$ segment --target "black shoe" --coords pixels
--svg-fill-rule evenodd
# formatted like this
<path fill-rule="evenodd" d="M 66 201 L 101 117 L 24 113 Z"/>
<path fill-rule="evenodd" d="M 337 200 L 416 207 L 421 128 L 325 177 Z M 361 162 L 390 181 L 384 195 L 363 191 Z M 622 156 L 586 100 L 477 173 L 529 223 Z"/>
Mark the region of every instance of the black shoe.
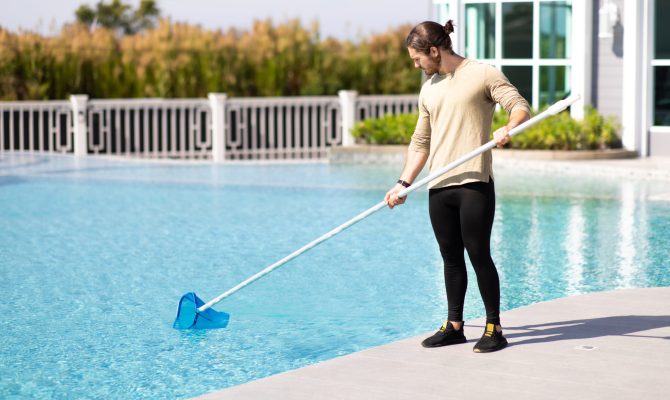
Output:
<path fill-rule="evenodd" d="M 476 344 L 473 349 L 474 352 L 479 353 L 485 353 L 497 351 L 502 349 L 506 347 L 508 343 L 503 334 L 495 329 L 495 325 L 491 323 L 487 323 L 485 331 L 482 337 Z"/>
<path fill-rule="evenodd" d="M 450 322 L 446 321 L 438 331 L 433 335 L 425 339 L 421 344 L 424 347 L 431 348 L 463 343 L 467 341 L 464 335 L 462 325 L 460 330 L 456 330 Z"/>

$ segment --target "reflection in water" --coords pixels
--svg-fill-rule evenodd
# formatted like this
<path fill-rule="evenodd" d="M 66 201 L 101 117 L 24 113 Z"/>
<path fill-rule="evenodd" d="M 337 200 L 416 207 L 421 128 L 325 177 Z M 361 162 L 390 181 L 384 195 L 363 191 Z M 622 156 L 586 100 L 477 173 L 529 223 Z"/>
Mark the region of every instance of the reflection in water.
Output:
<path fill-rule="evenodd" d="M 635 223 L 635 189 L 632 183 L 627 181 L 621 184 L 621 202 L 619 224 L 619 243 L 617 247 L 619 279 L 616 288 L 623 288 L 632 287 L 633 276 L 635 271 L 636 253 L 634 237 Z"/>
<path fill-rule="evenodd" d="M 504 245 L 503 238 L 502 228 L 505 220 L 504 209 L 498 201 L 495 210 L 495 218 L 494 225 L 492 229 L 490 245 L 491 249 L 491 253 L 494 263 L 502 259 L 503 255 L 503 251 L 502 250 Z M 498 271 L 502 278 L 503 270 L 499 268 Z"/>
<path fill-rule="evenodd" d="M 533 197 L 530 206 L 530 224 L 526 256 L 526 272 L 525 286 L 530 289 L 531 289 L 534 294 L 540 292 L 540 270 L 543 244 L 541 243 L 540 220 L 539 215 L 541 211 L 536 197 Z"/>
<path fill-rule="evenodd" d="M 637 275 L 636 280 L 640 280 L 649 265 L 654 265 L 654 261 L 650 259 L 650 221 L 650 215 L 648 215 L 648 202 L 644 200 L 647 196 L 647 191 L 648 187 L 644 187 L 640 194 L 639 200 L 636 204 L 637 212 L 637 239 L 636 243 L 637 253 Z M 634 283 L 635 287 L 639 287 L 640 283 Z M 661 267 L 659 265 L 654 267 Z M 664 259 L 667 261 L 667 257 Z"/>
<path fill-rule="evenodd" d="M 580 293 L 582 282 L 585 262 L 584 249 L 586 236 L 585 225 L 585 221 L 583 213 L 583 202 L 577 201 L 570 206 L 567 234 L 567 236 L 564 242 L 567 256 L 567 282 L 566 293 L 569 295 Z"/>

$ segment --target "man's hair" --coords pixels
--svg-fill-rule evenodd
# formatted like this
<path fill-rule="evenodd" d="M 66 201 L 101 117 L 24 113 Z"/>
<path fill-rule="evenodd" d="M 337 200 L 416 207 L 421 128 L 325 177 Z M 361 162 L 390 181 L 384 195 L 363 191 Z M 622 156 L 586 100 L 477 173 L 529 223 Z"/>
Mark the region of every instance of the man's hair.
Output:
<path fill-rule="evenodd" d="M 417 25 L 411 30 L 406 39 L 406 47 L 410 47 L 429 55 L 431 47 L 446 50 L 453 54 L 451 37 L 449 36 L 454 30 L 453 20 L 449 20 L 444 26 L 432 21 L 426 21 Z"/>

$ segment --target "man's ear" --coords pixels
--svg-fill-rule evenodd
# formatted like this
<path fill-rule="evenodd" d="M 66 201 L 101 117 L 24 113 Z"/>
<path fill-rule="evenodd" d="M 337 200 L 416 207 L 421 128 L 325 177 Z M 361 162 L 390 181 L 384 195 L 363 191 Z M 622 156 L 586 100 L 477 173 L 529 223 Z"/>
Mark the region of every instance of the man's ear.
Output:
<path fill-rule="evenodd" d="M 439 50 L 437 47 L 433 46 L 431 47 L 430 48 L 430 54 L 433 58 L 437 58 L 440 55 Z"/>

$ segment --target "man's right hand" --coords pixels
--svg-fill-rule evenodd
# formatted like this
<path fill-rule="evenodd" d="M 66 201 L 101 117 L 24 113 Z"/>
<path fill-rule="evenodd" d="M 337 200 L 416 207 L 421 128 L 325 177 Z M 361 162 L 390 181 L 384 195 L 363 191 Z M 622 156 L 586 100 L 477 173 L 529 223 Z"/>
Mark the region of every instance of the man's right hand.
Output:
<path fill-rule="evenodd" d="M 384 200 L 390 209 L 393 209 L 396 205 L 400 205 L 405 203 L 407 197 L 398 197 L 397 194 L 405 188 L 405 187 L 398 183 L 389 190 L 386 194 Z"/>

